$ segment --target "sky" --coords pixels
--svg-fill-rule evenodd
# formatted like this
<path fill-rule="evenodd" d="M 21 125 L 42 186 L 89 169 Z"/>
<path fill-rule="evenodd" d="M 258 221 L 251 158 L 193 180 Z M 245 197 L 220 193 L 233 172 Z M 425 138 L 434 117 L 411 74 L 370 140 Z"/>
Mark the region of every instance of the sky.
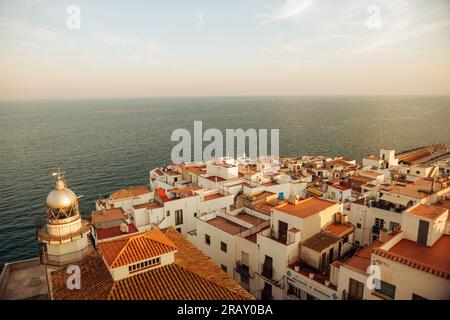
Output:
<path fill-rule="evenodd" d="M 180 96 L 267 95 L 415 94 L 450 95 L 450 1 L 446 0 L 339 0 L 182 0 L 148 1 L 64 0 L 0 0 L 0 99 L 51 99 Z"/>

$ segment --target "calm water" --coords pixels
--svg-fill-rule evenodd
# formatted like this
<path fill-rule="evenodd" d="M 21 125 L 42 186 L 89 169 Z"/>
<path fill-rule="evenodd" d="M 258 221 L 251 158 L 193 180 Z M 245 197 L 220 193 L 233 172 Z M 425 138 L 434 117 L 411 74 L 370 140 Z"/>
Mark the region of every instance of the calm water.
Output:
<path fill-rule="evenodd" d="M 76 193 L 84 195 L 80 202 L 80 207 L 86 216 L 94 207 L 94 200 L 100 195 L 106 195 L 121 187 L 148 183 L 148 170 L 154 167 L 169 162 L 171 149 L 174 144 L 170 140 L 171 132 L 178 127 L 192 130 L 194 120 L 203 120 L 203 128 L 280 128 L 280 154 L 290 156 L 301 154 L 345 155 L 359 160 L 363 155 L 376 152 L 381 146 L 403 150 L 424 145 L 450 142 L 450 97 L 230 97 L 225 98 L 165 98 L 126 100 L 105 100 L 0 102 L 0 266 L 9 261 L 37 256 L 38 246 L 34 236 L 36 218 L 44 216 L 44 200 L 54 183 L 51 174 L 56 168 L 62 168 L 66 172 L 69 185 Z"/>

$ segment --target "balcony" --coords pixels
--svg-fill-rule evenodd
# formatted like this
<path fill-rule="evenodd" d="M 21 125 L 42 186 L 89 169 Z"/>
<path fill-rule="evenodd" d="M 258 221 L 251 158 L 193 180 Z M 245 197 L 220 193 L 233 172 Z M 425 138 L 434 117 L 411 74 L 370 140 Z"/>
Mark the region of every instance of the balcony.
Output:
<path fill-rule="evenodd" d="M 37 227 L 36 233 L 36 237 L 39 241 L 49 243 L 61 243 L 68 242 L 73 240 L 84 236 L 91 231 L 91 227 L 90 223 L 85 220 L 82 220 L 82 224 L 81 229 L 77 231 L 72 233 L 60 235 L 53 235 L 48 232 L 46 226 L 42 224 Z"/>
<path fill-rule="evenodd" d="M 242 275 L 247 277 L 252 278 L 250 274 L 249 267 L 241 262 L 242 261 L 237 261 L 236 264 L 236 272 L 237 272 Z"/>
<path fill-rule="evenodd" d="M 261 267 L 262 271 L 261 275 L 265 278 L 269 280 L 273 280 L 273 268 L 271 267 L 267 267 L 262 264 Z"/>
<path fill-rule="evenodd" d="M 362 297 L 357 297 L 350 294 L 345 290 L 342 293 L 342 300 L 362 300 Z"/>
<path fill-rule="evenodd" d="M 312 280 L 333 290 L 337 290 L 336 286 L 330 283 L 330 269 L 328 268 L 322 271 L 318 270 L 304 262 L 300 260 L 295 262 L 288 266 L 288 268 L 297 273 Z"/>

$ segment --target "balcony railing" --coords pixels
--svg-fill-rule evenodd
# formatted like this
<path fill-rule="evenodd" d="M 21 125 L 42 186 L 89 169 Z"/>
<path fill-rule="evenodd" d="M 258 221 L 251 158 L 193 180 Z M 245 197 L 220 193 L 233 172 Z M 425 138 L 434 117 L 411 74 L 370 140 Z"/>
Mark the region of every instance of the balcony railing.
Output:
<path fill-rule="evenodd" d="M 90 232 L 91 226 L 88 221 L 82 221 L 82 225 L 79 231 L 68 234 L 58 235 L 53 235 L 49 234 L 47 229 L 45 225 L 37 229 L 36 234 L 37 239 L 44 242 L 57 242 L 61 243 L 72 239 L 81 237 L 85 234 L 89 232 Z"/>
<path fill-rule="evenodd" d="M 357 297 L 348 293 L 345 289 L 342 293 L 342 299 L 345 300 L 362 300 L 362 298 L 361 297 Z"/>
<path fill-rule="evenodd" d="M 287 233 L 284 233 L 276 232 L 272 230 L 270 234 L 270 238 L 280 243 L 288 245 L 294 243 L 294 239 L 291 238 L 293 237 L 289 237 Z"/>
<path fill-rule="evenodd" d="M 236 264 L 236 272 L 244 276 L 251 277 L 249 269 L 249 266 L 248 266 L 244 264 L 240 261 L 237 261 Z"/>
<path fill-rule="evenodd" d="M 266 278 L 270 280 L 273 280 L 273 268 L 271 267 L 267 267 L 263 265 L 265 264 L 262 264 L 262 271 L 261 275 Z"/>

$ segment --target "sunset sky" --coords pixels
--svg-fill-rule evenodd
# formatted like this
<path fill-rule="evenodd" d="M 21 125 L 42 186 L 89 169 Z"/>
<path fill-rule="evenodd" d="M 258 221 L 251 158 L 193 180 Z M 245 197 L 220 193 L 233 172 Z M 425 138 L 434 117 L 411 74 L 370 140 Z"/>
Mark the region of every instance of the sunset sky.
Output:
<path fill-rule="evenodd" d="M 366 94 L 450 94 L 450 0 L 373 1 L 357 0 L 340 1 L 332 0 L 257 0 L 235 1 L 203 0 L 131 1 L 74 0 L 68 1 L 20 0 L 10 1 L 0 0 L 0 99 L 40 99 L 120 97 L 241 95 Z M 66 24 L 69 15 L 66 11 L 70 5 L 77 5 L 81 11 L 80 29 L 69 29 Z"/>

